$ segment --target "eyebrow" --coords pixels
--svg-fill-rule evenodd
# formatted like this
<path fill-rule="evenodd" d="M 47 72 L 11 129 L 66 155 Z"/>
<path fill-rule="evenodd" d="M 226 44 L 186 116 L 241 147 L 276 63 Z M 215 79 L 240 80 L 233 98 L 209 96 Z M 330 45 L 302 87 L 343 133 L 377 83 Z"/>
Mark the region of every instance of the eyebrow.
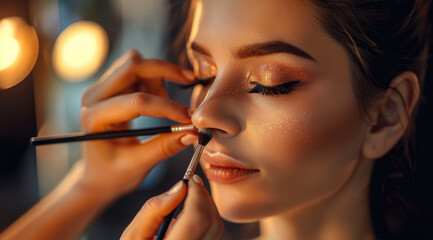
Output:
<path fill-rule="evenodd" d="M 233 57 L 243 59 L 253 57 L 261 56 L 278 53 L 284 53 L 291 54 L 311 60 L 316 62 L 318 61 L 309 54 L 303 50 L 291 44 L 285 42 L 279 41 L 270 41 L 266 42 L 246 45 L 234 49 L 233 53 Z M 211 56 L 210 52 L 207 49 L 196 42 L 191 42 L 191 49 L 197 52 L 207 56 Z"/>

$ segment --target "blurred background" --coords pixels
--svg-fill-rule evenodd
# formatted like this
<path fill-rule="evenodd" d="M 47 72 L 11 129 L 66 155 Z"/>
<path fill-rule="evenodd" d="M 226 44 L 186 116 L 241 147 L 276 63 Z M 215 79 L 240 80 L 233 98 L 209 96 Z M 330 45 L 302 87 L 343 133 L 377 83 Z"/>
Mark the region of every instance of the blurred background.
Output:
<path fill-rule="evenodd" d="M 147 58 L 156 58 L 174 61 L 169 54 L 169 44 L 174 38 L 180 27 L 179 19 L 173 17 L 183 1 L 163 0 L 0 0 L 0 232 L 9 225 L 55 187 L 81 155 L 81 147 L 80 143 L 36 147 L 29 146 L 29 139 L 34 136 L 43 136 L 77 132 L 82 131 L 79 120 L 80 110 L 80 99 L 84 90 L 99 78 L 112 62 L 128 50 L 134 48 Z M 118 239 L 123 231 L 147 199 L 165 191 L 182 177 L 192 152 L 192 147 L 157 166 L 136 191 L 116 202 L 99 217 L 81 239 Z M 238 239 L 245 235 L 241 232 L 248 232 L 250 237 L 257 233 L 257 225 L 240 226 L 227 223 L 223 239 Z M 175 84 L 166 84 L 171 97 L 188 105 L 190 92 L 180 89 Z M 134 127 L 155 126 L 168 124 L 167 120 L 150 118 L 140 118 L 133 122 Z"/>

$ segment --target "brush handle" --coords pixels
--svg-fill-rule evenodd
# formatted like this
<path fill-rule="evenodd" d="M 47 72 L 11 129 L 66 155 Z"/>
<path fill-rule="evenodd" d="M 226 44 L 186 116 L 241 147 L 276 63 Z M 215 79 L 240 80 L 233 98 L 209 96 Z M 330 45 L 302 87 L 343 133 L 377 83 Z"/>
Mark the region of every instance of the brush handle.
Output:
<path fill-rule="evenodd" d="M 177 132 L 184 131 L 194 131 L 195 127 L 192 125 L 179 125 L 177 126 L 165 126 L 145 129 L 129 130 L 117 131 L 94 133 L 77 133 L 64 135 L 45 137 L 32 137 L 30 142 L 33 146 L 71 142 L 79 141 L 96 140 L 116 138 L 129 137 L 146 136 L 158 134 L 163 133 Z"/>
<path fill-rule="evenodd" d="M 158 231 L 156 240 L 161 240 L 163 239 L 166 232 L 171 222 L 171 220 L 174 216 L 176 211 L 179 209 L 180 209 L 178 205 L 176 208 L 165 217 L 164 218 L 163 222 L 160 227 Z M 189 179 L 183 179 L 183 182 L 186 184 L 188 184 Z"/>

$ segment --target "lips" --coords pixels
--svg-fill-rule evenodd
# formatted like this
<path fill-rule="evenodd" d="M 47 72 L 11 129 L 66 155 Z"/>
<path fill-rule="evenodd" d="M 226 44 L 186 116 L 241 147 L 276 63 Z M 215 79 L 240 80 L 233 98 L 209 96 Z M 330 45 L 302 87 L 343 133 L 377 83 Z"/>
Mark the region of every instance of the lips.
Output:
<path fill-rule="evenodd" d="M 226 183 L 224 184 L 234 183 L 242 181 L 249 179 L 253 177 L 260 172 L 258 169 L 251 168 L 244 163 L 223 153 L 219 152 L 212 153 L 208 151 L 204 151 L 202 157 L 205 164 L 205 172 L 207 177 L 209 181 L 220 183 Z"/>

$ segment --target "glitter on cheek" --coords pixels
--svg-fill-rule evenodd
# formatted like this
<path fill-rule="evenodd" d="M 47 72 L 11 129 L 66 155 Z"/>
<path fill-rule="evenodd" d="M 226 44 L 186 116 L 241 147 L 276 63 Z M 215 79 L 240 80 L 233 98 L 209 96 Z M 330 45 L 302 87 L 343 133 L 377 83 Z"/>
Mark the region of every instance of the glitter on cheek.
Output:
<path fill-rule="evenodd" d="M 303 142 L 309 134 L 307 133 L 309 124 L 311 123 L 308 111 L 294 112 L 282 112 L 280 111 L 273 114 L 269 111 L 264 117 L 256 119 L 249 124 L 254 135 L 260 136 L 263 143 L 267 145 L 276 141 L 277 141 L 281 144 L 295 144 L 301 141 Z"/>
<path fill-rule="evenodd" d="M 280 136 L 285 137 L 286 141 L 293 142 L 301 140 L 300 138 L 303 138 L 306 130 L 306 126 L 308 125 L 308 114 L 305 112 L 295 113 L 281 113 L 277 116 L 276 116 L 274 124 L 276 129 L 278 129 Z"/>
<path fill-rule="evenodd" d="M 268 111 L 266 110 L 259 115 L 251 116 L 246 128 L 248 134 L 245 138 L 245 142 L 249 144 L 248 148 L 249 155 L 248 156 L 256 162 L 266 174 L 265 175 L 274 179 L 276 175 L 283 174 L 281 170 L 283 167 L 285 173 L 296 166 L 297 163 L 304 161 L 309 152 L 313 150 L 310 146 L 311 142 L 315 137 L 314 133 L 310 116 L 310 112 L 302 109 L 289 109 L 292 107 L 287 105 L 285 110 L 281 105 L 277 107 L 269 107 Z"/>

